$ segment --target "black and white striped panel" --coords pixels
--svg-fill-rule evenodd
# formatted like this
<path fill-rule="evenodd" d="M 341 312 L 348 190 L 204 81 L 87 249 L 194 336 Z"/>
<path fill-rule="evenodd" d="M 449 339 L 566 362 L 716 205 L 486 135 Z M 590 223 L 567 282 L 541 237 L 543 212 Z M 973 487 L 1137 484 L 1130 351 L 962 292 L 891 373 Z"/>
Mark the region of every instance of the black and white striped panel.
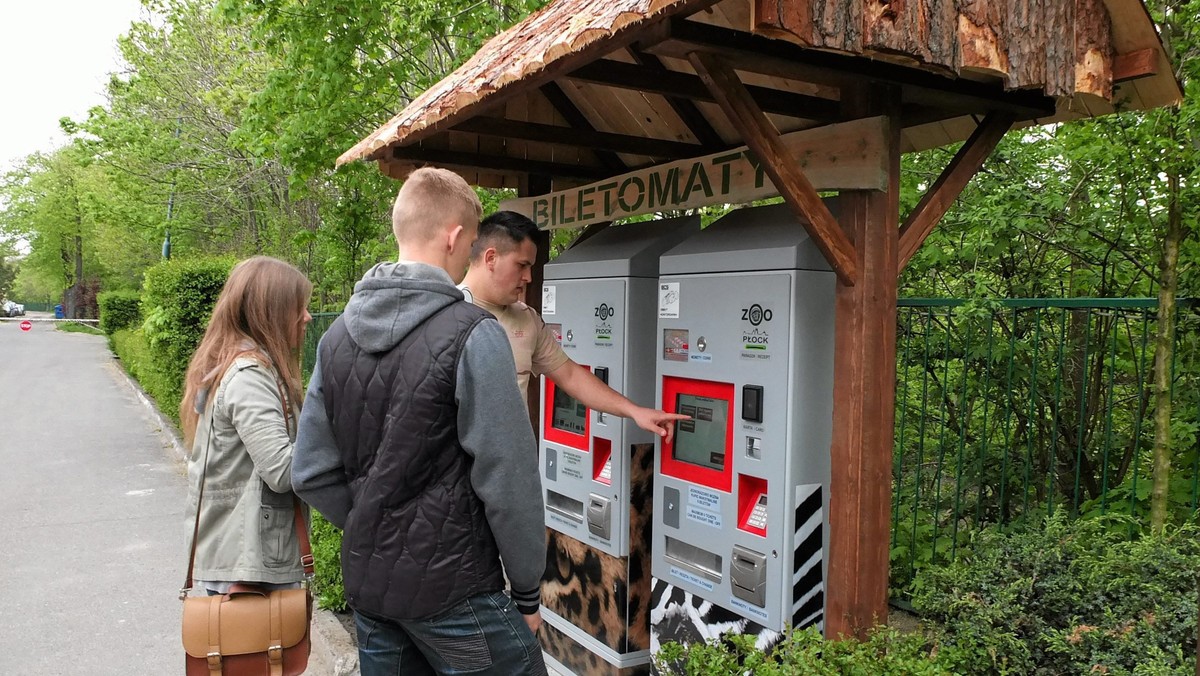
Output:
<path fill-rule="evenodd" d="M 775 646 L 783 636 L 779 633 L 766 628 L 708 600 L 677 587 L 655 576 L 652 580 L 650 621 L 651 627 L 651 652 L 656 654 L 663 643 L 695 644 L 718 638 L 726 634 L 751 635 L 755 637 L 755 646 L 762 651 Z"/>
<path fill-rule="evenodd" d="M 824 508 L 822 484 L 810 484 L 796 487 L 795 527 L 792 584 L 793 591 L 792 626 L 798 628 L 814 626 L 823 631 L 825 599 L 822 561 L 823 557 Z"/>

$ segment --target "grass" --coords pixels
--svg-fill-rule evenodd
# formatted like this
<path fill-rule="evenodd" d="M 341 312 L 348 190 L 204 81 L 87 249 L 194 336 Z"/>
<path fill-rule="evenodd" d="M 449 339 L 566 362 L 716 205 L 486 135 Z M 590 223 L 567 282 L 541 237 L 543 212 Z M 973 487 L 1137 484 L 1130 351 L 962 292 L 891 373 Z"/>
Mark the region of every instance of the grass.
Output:
<path fill-rule="evenodd" d="M 72 333 L 81 333 L 104 336 L 104 332 L 96 328 L 89 325 L 75 322 L 64 322 L 57 325 L 57 330 Z"/>

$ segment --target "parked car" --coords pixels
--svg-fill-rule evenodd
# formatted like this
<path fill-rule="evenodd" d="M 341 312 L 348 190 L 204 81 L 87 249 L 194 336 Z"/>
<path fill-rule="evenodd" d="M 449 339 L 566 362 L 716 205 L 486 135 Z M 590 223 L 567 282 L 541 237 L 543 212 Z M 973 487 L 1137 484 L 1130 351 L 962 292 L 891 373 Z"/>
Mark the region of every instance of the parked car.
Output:
<path fill-rule="evenodd" d="M 23 304 L 19 304 L 12 301 L 5 301 L 2 308 L 2 314 L 7 317 L 16 317 L 25 315 L 25 308 Z"/>

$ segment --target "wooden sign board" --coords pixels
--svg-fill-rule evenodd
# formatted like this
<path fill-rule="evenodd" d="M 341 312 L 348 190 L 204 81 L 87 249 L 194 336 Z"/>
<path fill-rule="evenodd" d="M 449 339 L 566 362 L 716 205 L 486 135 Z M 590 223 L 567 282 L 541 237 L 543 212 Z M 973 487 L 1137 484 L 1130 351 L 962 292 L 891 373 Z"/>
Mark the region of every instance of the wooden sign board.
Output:
<path fill-rule="evenodd" d="M 500 209 L 515 211 L 530 217 L 542 230 L 578 226 L 670 210 L 695 208 L 715 204 L 743 203 L 779 195 L 754 154 L 744 147 L 703 157 L 677 161 L 645 168 L 598 182 L 540 196 L 510 200 L 501 203 Z M 884 163 L 885 117 L 873 117 L 789 133 L 780 137 L 817 190 L 884 190 L 887 184 L 887 169 Z"/>

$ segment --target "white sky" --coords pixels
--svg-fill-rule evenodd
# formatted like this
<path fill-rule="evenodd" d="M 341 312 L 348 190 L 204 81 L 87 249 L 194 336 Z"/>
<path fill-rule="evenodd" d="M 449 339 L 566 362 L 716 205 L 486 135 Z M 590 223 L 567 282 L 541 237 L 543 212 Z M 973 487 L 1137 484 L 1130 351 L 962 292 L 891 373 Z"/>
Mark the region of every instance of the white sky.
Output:
<path fill-rule="evenodd" d="M 109 73 L 118 70 L 119 59 L 116 42 L 119 35 L 126 33 L 130 24 L 143 16 L 140 0 L 0 0 L 0 169 L 6 168 L 32 152 L 51 150 L 66 141 L 57 124 L 60 117 L 84 118 L 89 107 L 104 103 L 103 91 Z"/>

